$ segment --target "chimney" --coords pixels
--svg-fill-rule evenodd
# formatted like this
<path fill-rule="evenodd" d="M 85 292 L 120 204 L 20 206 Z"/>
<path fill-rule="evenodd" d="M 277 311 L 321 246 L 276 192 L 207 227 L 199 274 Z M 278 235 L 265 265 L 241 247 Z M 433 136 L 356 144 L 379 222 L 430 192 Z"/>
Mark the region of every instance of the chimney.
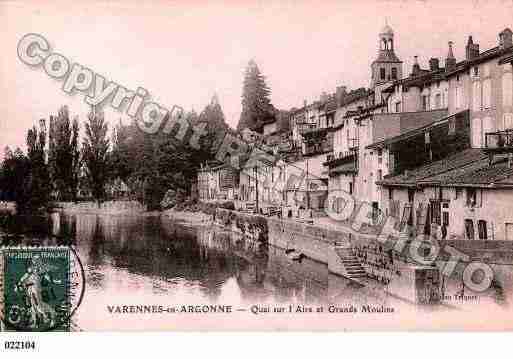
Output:
<path fill-rule="evenodd" d="M 347 91 L 347 87 L 345 86 L 337 86 L 336 91 L 336 98 L 337 104 L 340 104 L 342 100 L 346 95 Z"/>
<path fill-rule="evenodd" d="M 456 60 L 453 53 L 453 47 L 452 49 L 453 43 L 454 42 L 450 41 L 448 43 L 449 48 L 448 50 L 448 54 L 446 58 L 445 63 L 446 71 L 449 71 L 453 69 L 456 65 Z"/>
<path fill-rule="evenodd" d="M 418 57 L 416 54 L 414 57 L 414 62 L 412 68 L 412 74 L 410 75 L 414 76 L 418 75 L 420 72 L 420 67 L 418 63 Z"/>
<path fill-rule="evenodd" d="M 512 30 L 508 28 L 506 28 L 500 33 L 499 34 L 499 45 L 501 49 L 505 49 L 510 47 L 513 46 L 512 36 L 513 34 Z"/>
<path fill-rule="evenodd" d="M 431 71 L 438 71 L 439 69 L 439 59 L 437 58 L 431 58 L 429 61 L 430 72 Z"/>
<path fill-rule="evenodd" d="M 479 44 L 474 44 L 472 36 L 469 36 L 468 41 L 466 47 L 466 60 L 471 60 L 478 57 L 479 55 Z"/>
<path fill-rule="evenodd" d="M 304 108 L 308 107 L 307 106 L 307 101 L 305 98 L 304 103 Z"/>

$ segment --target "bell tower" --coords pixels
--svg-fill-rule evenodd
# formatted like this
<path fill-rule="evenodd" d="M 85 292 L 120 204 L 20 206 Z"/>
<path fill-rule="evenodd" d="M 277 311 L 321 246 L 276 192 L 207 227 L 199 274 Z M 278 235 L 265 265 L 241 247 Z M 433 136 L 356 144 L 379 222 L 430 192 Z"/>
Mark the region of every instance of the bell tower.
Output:
<path fill-rule="evenodd" d="M 374 89 L 378 85 L 384 84 L 402 78 L 402 62 L 395 54 L 394 49 L 395 45 L 394 40 L 394 34 L 393 30 L 386 21 L 384 26 L 379 33 L 378 56 L 371 64 L 371 88 Z"/>

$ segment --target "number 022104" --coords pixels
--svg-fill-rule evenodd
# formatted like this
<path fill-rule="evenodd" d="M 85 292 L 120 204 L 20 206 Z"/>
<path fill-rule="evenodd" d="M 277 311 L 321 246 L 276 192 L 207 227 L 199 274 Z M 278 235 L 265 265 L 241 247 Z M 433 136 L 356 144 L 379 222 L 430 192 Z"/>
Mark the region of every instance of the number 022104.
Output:
<path fill-rule="evenodd" d="M 5 341 L 5 349 L 8 350 L 33 350 L 37 347 L 34 341 Z"/>

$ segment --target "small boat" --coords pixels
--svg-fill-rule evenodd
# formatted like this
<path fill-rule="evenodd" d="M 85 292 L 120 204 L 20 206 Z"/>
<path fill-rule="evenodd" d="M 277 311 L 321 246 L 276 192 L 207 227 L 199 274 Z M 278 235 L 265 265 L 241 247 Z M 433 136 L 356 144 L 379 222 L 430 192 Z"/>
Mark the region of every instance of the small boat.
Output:
<path fill-rule="evenodd" d="M 305 257 L 306 257 L 303 253 L 299 252 L 294 249 L 286 249 L 285 252 L 288 258 L 294 261 L 300 261 Z"/>

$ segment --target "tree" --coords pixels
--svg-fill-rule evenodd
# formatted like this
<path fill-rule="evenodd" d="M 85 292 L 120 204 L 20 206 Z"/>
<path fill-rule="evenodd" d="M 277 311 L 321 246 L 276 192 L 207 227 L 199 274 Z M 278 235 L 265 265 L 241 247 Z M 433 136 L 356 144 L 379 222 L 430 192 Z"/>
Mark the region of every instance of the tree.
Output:
<path fill-rule="evenodd" d="M 265 78 L 261 73 L 256 63 L 251 59 L 246 69 L 243 83 L 242 104 L 242 110 L 239 122 L 237 128 L 240 131 L 246 128 L 260 132 L 262 131 L 263 124 L 274 116 L 274 111 L 269 97 L 270 95 L 270 90 L 265 82 Z"/>
<path fill-rule="evenodd" d="M 13 153 L 9 147 L 6 147 L 4 153 L 4 159 L 0 168 L 0 200 L 9 201 L 13 201 L 23 203 L 27 202 L 28 195 L 26 192 L 26 185 L 30 172 L 28 159 L 18 147 Z"/>
<path fill-rule="evenodd" d="M 59 111 L 57 117 L 50 116 L 49 135 L 49 149 L 48 158 L 50 174 L 56 195 L 59 200 L 75 200 L 78 186 L 78 179 L 80 164 L 80 152 L 78 148 L 78 143 L 79 127 L 77 117 L 70 124 L 69 113 L 67 106 L 63 106 Z"/>
<path fill-rule="evenodd" d="M 229 127 L 226 123 L 224 114 L 219 102 L 217 95 L 213 95 L 211 101 L 204 109 L 196 119 L 195 112 L 189 114 L 190 121 L 195 125 L 205 125 L 206 133 L 207 134 L 200 139 L 200 153 L 198 154 L 203 160 L 212 159 L 212 155 L 216 153 L 224 138 L 224 136 Z"/>
<path fill-rule="evenodd" d="M 39 131 L 35 126 L 28 130 L 26 139 L 27 145 L 27 152 L 29 172 L 28 176 L 18 180 L 23 181 L 23 194 L 18 194 L 16 199 L 17 209 L 21 211 L 37 211 L 47 207 L 49 199 L 49 195 L 51 187 L 45 150 L 46 146 L 46 136 L 47 136 L 45 120 L 40 120 Z"/>
<path fill-rule="evenodd" d="M 100 203 L 105 197 L 105 184 L 108 178 L 108 160 L 109 140 L 107 136 L 108 126 L 104 119 L 104 112 L 97 112 L 93 110 L 88 116 L 88 121 L 85 126 L 85 136 L 82 147 L 82 156 L 84 163 L 87 181 L 90 189 L 94 198 Z"/>

